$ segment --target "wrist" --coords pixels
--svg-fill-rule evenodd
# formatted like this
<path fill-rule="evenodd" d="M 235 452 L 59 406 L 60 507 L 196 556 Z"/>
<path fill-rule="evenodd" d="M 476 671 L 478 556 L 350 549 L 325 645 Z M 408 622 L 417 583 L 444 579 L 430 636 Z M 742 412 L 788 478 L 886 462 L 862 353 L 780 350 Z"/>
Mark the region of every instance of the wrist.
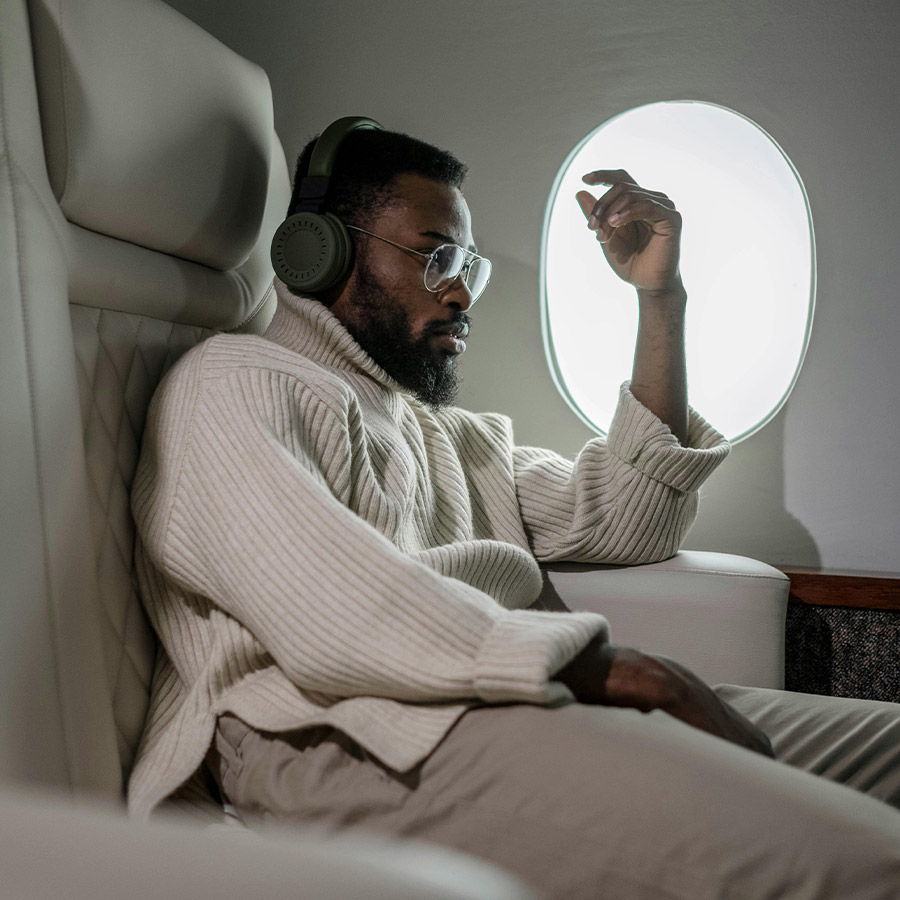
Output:
<path fill-rule="evenodd" d="M 685 312 L 687 300 L 687 293 L 680 281 L 660 290 L 637 289 L 638 302 L 640 306 L 672 312 Z"/>
<path fill-rule="evenodd" d="M 556 674 L 555 678 L 567 685 L 578 701 L 584 703 L 634 708 L 644 712 L 674 704 L 676 699 L 672 693 L 671 681 L 657 658 L 632 647 L 611 644 L 596 637 L 568 664 Z"/>
<path fill-rule="evenodd" d="M 605 692 L 604 688 L 607 678 L 610 661 L 609 653 L 610 647 L 603 638 L 594 637 L 570 662 L 555 674 L 554 678 L 567 686 L 577 700 L 582 703 L 604 703 Z"/>
<path fill-rule="evenodd" d="M 606 684 L 606 691 L 611 705 L 631 707 L 646 712 L 671 705 L 675 699 L 671 692 L 672 684 L 657 657 L 634 648 L 621 646 L 616 648 L 610 666 Z"/>

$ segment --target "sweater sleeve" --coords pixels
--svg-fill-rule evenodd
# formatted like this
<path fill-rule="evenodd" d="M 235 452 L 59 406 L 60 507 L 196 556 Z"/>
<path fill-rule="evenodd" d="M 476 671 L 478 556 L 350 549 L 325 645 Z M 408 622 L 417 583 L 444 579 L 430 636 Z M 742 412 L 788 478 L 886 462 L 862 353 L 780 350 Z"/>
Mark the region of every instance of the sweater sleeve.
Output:
<path fill-rule="evenodd" d="M 626 381 L 620 392 L 620 399 L 607 438 L 592 439 L 573 462 L 549 451 L 526 447 L 514 448 L 514 471 L 521 512 L 535 556 L 542 562 L 563 560 L 588 563 L 640 564 L 668 558 L 676 552 L 696 516 L 699 486 L 726 457 L 730 448 L 725 439 L 691 408 L 689 424 L 689 446 L 683 448 L 668 427 L 634 398 Z"/>
<path fill-rule="evenodd" d="M 299 411 L 285 406 L 272 416 L 261 415 L 255 394 L 267 393 L 271 402 L 285 404 L 283 395 L 260 374 L 225 392 L 206 387 L 202 398 L 187 409 L 175 402 L 163 412 L 146 447 L 159 486 L 156 512 L 143 514 L 142 541 L 156 567 L 190 593 L 203 596 L 245 626 L 272 656 L 281 670 L 296 686 L 335 697 L 382 696 L 414 703 L 470 699 L 492 702 L 552 702 L 570 698 L 568 689 L 550 678 L 596 635 L 607 635 L 606 620 L 595 614 L 564 615 L 527 610 L 506 610 L 484 592 L 436 572 L 403 552 L 333 496 L 300 432 L 274 427 L 286 417 L 315 417 L 317 429 L 346 428 L 333 408 L 321 403 Z M 167 434 L 191 435 L 178 458 L 167 459 Z"/>

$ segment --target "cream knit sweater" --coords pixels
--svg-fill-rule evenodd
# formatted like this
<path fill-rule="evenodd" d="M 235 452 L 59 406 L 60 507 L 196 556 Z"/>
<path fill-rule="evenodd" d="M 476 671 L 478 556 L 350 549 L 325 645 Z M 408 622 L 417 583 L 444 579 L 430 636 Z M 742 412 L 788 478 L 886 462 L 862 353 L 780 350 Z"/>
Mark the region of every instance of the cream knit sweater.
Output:
<path fill-rule="evenodd" d="M 727 453 L 727 443 L 695 413 L 691 413 L 690 449 L 680 447 L 668 429 L 624 389 L 608 438 L 591 440 L 574 462 L 544 450 L 514 446 L 510 421 L 499 414 L 471 414 L 455 407 L 433 413 L 410 397 L 366 355 L 326 307 L 280 290 L 278 311 L 265 337 L 218 335 L 186 354 L 165 378 L 152 402 L 131 500 L 138 531 L 136 566 L 144 605 L 162 644 L 153 683 L 150 712 L 128 789 L 131 813 L 142 818 L 195 773 L 209 746 L 217 714 L 228 710 L 260 730 L 279 731 L 326 722 L 347 733 L 392 768 L 406 771 L 422 760 L 470 705 L 513 701 L 546 704 L 572 699 L 567 687 L 551 677 L 596 635 L 608 635 L 602 615 L 528 610 L 542 588 L 537 560 L 640 563 L 673 555 L 696 513 L 696 489 Z"/>

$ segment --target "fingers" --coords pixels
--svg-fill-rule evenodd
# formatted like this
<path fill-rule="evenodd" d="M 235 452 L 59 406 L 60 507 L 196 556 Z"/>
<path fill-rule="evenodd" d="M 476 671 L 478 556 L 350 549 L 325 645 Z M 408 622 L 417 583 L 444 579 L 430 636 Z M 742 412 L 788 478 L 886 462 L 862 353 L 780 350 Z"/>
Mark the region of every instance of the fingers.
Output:
<path fill-rule="evenodd" d="M 588 190 L 576 192 L 576 199 L 588 221 L 588 227 L 596 231 L 598 240 L 602 243 L 609 241 L 615 229 L 631 222 L 644 222 L 656 231 L 672 232 L 681 227 L 681 215 L 675 210 L 675 205 L 666 194 L 640 187 L 624 170 L 599 170 L 584 176 L 583 180 L 588 183 L 605 184 L 612 183 L 612 187 L 597 200 Z M 660 229 L 655 228 L 657 224 L 661 225 Z"/>
<path fill-rule="evenodd" d="M 588 184 L 606 184 L 611 185 L 622 182 L 623 183 L 638 184 L 633 177 L 626 171 L 622 169 L 612 170 L 604 170 L 596 170 L 585 175 L 582 180 Z"/>
<path fill-rule="evenodd" d="M 593 196 L 590 192 L 582 190 L 576 193 L 576 200 L 579 204 L 584 215 L 585 219 L 589 219 L 597 202 L 597 198 Z"/>
<path fill-rule="evenodd" d="M 651 226 L 655 233 L 671 233 L 681 226 L 681 217 L 670 200 L 652 197 L 629 192 L 629 194 L 609 203 L 605 209 L 605 219 L 608 224 L 610 237 L 613 229 L 621 227 L 631 222 L 641 222 Z M 599 215 L 595 212 L 589 222 L 595 221 L 598 229 L 603 221 L 603 214 Z"/>
<path fill-rule="evenodd" d="M 638 188 L 642 191 L 651 195 L 661 197 L 667 197 L 664 193 L 654 191 L 640 187 L 636 181 L 626 170 L 620 169 L 616 170 L 596 170 L 583 176 L 582 179 L 586 184 L 597 185 L 603 184 L 612 186 L 620 184 L 631 185 Z"/>

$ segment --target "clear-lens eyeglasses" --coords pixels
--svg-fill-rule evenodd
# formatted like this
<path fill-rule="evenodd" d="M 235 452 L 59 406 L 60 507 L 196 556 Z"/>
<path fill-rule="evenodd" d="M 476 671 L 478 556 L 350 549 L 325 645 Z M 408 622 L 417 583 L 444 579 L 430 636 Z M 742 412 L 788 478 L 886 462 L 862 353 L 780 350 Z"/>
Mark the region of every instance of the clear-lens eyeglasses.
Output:
<path fill-rule="evenodd" d="M 462 275 L 474 304 L 484 291 L 491 277 L 492 267 L 490 260 L 452 243 L 444 243 L 429 252 L 423 252 L 399 244 L 381 236 L 352 225 L 346 227 L 382 241 L 398 248 L 425 258 L 427 261 L 423 275 L 424 284 L 427 290 L 436 293 L 446 288 L 458 277 Z"/>

